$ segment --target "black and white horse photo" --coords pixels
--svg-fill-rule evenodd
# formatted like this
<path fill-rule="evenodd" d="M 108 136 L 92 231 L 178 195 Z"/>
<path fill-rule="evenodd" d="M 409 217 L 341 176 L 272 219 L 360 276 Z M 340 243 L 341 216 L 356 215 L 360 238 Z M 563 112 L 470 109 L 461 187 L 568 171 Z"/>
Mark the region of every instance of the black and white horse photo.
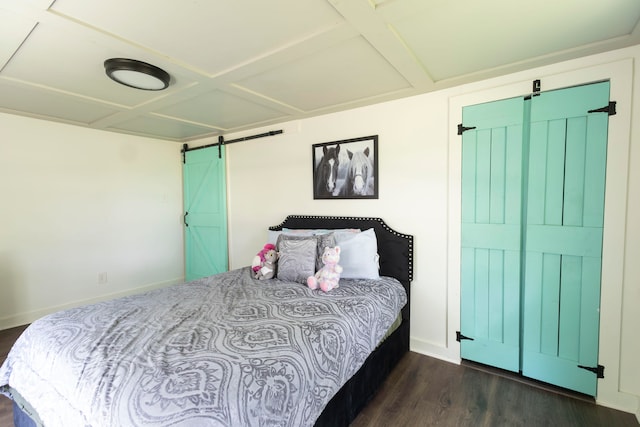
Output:
<path fill-rule="evenodd" d="M 316 167 L 314 176 L 315 190 L 315 197 L 320 198 L 332 196 L 337 192 L 337 185 L 338 171 L 340 163 L 339 157 L 340 151 L 340 145 L 338 144 L 334 147 L 322 146 L 323 154 Z"/>
<path fill-rule="evenodd" d="M 346 167 L 346 177 L 341 190 L 341 194 L 346 197 L 361 196 L 370 196 L 374 195 L 374 178 L 373 163 L 369 155 L 370 151 L 369 147 L 364 148 L 366 149 L 353 152 L 347 150 L 349 161 Z"/>
<path fill-rule="evenodd" d="M 313 173 L 314 199 L 352 199 L 365 198 L 374 199 L 378 198 L 377 146 L 378 136 L 374 136 L 322 143 L 313 145 Z"/>

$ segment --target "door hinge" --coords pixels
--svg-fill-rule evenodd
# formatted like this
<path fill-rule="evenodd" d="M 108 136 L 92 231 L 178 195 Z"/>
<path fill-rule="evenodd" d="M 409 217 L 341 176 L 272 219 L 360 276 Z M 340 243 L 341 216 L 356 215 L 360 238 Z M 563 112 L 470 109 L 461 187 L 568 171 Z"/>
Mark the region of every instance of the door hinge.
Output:
<path fill-rule="evenodd" d="M 589 110 L 588 113 L 606 112 L 609 116 L 611 116 L 616 114 L 616 101 L 610 101 L 608 105 L 604 107 L 597 109 Z"/>
<path fill-rule="evenodd" d="M 541 80 L 539 79 L 537 79 L 532 82 L 532 96 L 539 96 L 541 91 Z"/>
<path fill-rule="evenodd" d="M 597 365 L 597 367 L 589 367 L 581 365 L 578 365 L 578 368 L 584 369 L 594 373 L 596 374 L 597 378 L 604 378 L 604 371 L 605 367 L 602 365 Z"/>
<path fill-rule="evenodd" d="M 462 135 L 462 133 L 468 130 L 472 130 L 477 128 L 475 127 L 466 127 L 461 124 L 458 124 L 457 130 L 457 134 L 460 135 Z"/>
<path fill-rule="evenodd" d="M 461 340 L 471 340 L 473 341 L 474 339 L 463 335 L 460 331 L 456 331 L 456 340 L 457 342 L 461 342 Z"/>

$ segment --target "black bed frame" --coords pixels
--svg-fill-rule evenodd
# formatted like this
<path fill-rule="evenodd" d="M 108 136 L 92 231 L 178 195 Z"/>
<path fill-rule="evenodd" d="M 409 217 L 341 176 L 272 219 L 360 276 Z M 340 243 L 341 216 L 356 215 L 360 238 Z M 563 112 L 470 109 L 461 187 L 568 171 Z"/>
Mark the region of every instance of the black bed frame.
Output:
<path fill-rule="evenodd" d="M 373 397 L 379 387 L 409 348 L 410 308 L 410 286 L 413 276 L 413 236 L 400 233 L 392 229 L 380 218 L 362 217 L 318 216 L 290 215 L 281 224 L 268 228 L 275 231 L 285 228 L 298 229 L 326 229 L 357 228 L 362 230 L 373 228 L 376 235 L 380 260 L 380 275 L 393 277 L 400 281 L 406 290 L 408 301 L 402 311 L 402 323 L 366 360 L 362 367 L 355 374 L 334 396 L 316 421 L 315 427 L 325 426 L 329 427 L 348 426 Z"/>

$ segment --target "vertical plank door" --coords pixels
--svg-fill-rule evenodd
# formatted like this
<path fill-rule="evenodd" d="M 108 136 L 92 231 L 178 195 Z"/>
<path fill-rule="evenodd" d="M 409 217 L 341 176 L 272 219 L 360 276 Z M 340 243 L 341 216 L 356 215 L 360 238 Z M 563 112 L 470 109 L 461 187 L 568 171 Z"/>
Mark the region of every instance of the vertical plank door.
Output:
<path fill-rule="evenodd" d="M 471 106 L 463 108 L 463 125 L 475 128 L 463 132 L 462 147 L 461 302 L 461 334 L 466 338 L 461 339 L 461 357 L 467 359 L 513 371 L 519 371 L 520 355 L 520 293 L 522 173 L 523 98 L 515 98 Z"/>
<path fill-rule="evenodd" d="M 227 220 L 226 211 L 226 184 L 224 147 L 220 150 L 216 146 L 207 148 L 189 151 L 185 153 L 185 163 L 183 167 L 185 223 L 184 229 L 185 237 L 185 277 L 187 281 L 227 271 L 228 265 Z"/>
<path fill-rule="evenodd" d="M 591 395 L 596 395 L 597 374 L 583 368 L 597 368 L 598 361 L 599 309 L 608 115 L 602 112 L 588 113 L 588 111 L 607 106 L 609 101 L 609 83 L 605 82 L 543 93 L 531 100 L 529 169 L 527 187 L 523 315 L 522 375 Z"/>

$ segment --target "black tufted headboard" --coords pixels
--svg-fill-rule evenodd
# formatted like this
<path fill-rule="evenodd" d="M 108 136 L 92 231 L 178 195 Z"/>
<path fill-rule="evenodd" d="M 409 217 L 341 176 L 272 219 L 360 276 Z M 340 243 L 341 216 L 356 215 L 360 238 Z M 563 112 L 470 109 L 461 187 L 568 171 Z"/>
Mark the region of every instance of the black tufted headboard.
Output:
<path fill-rule="evenodd" d="M 288 215 L 282 223 L 268 228 L 272 230 L 277 231 L 284 228 L 299 229 L 326 229 L 357 228 L 363 230 L 371 228 L 375 231 L 380 259 L 380 275 L 394 277 L 403 284 L 409 297 L 410 295 L 410 283 L 413 278 L 413 236 L 397 232 L 387 225 L 381 218 L 368 217 Z M 403 311 L 403 319 L 409 319 L 409 303 Z"/>

